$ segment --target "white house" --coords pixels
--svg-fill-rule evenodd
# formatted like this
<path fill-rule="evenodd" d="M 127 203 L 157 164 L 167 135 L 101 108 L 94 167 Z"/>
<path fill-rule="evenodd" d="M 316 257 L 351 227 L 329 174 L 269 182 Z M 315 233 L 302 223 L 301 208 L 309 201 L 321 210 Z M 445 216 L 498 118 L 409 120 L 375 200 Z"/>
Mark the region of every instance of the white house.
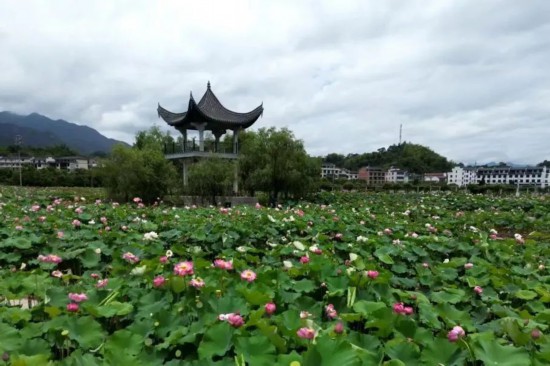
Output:
<path fill-rule="evenodd" d="M 334 163 L 323 163 L 322 167 L 321 176 L 323 178 L 329 178 L 344 179 L 353 180 L 358 178 L 358 172 L 353 172 L 347 169 L 341 168 L 336 167 Z"/>
<path fill-rule="evenodd" d="M 459 186 L 464 186 L 470 184 L 478 184 L 482 182 L 486 184 L 510 184 L 524 186 L 536 186 L 543 188 L 550 186 L 550 169 L 543 167 L 536 167 L 524 166 L 520 167 L 498 166 L 496 167 L 484 167 L 474 168 L 470 167 L 466 168 L 457 167 L 453 168 L 452 172 L 447 173 L 449 184 L 455 184 Z"/>
<path fill-rule="evenodd" d="M 408 172 L 400 169 L 395 168 L 391 167 L 388 171 L 385 172 L 385 181 L 391 183 L 405 183 L 409 182 L 409 176 Z"/>

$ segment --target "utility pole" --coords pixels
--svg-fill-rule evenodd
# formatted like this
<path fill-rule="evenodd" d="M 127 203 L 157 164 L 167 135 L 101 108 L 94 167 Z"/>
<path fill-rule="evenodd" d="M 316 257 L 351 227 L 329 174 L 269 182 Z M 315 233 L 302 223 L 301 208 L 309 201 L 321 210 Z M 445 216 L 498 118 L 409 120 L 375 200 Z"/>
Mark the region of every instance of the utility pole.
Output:
<path fill-rule="evenodd" d="M 399 145 L 401 145 L 402 141 L 402 124 L 400 124 L 399 135 Z"/>
<path fill-rule="evenodd" d="M 22 186 L 22 167 L 21 154 L 22 136 L 20 135 L 16 135 L 15 138 L 15 144 L 17 147 L 18 152 L 19 170 L 19 178 L 20 186 Z"/>

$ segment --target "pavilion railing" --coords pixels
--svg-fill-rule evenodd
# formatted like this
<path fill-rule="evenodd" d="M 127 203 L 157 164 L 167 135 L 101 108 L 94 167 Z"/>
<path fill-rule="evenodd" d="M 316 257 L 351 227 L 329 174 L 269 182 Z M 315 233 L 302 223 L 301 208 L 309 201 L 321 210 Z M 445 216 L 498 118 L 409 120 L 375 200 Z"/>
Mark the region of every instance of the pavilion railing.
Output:
<path fill-rule="evenodd" d="M 164 154 L 175 154 L 189 152 L 196 152 L 200 151 L 200 145 L 198 141 L 194 140 L 189 140 L 182 142 L 176 142 L 169 144 L 164 144 Z M 216 145 L 215 141 L 204 141 L 204 152 L 219 153 L 226 153 L 230 154 L 234 152 L 232 148 L 227 148 L 221 141 Z"/>

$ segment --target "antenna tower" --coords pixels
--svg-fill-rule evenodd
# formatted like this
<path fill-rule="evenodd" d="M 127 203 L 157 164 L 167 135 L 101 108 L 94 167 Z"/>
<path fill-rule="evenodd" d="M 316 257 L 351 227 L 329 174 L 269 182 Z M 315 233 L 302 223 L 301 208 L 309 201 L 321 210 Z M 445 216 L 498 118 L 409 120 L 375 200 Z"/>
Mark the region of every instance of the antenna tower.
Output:
<path fill-rule="evenodd" d="M 402 141 L 402 124 L 400 124 L 399 135 L 399 145 L 401 145 Z"/>

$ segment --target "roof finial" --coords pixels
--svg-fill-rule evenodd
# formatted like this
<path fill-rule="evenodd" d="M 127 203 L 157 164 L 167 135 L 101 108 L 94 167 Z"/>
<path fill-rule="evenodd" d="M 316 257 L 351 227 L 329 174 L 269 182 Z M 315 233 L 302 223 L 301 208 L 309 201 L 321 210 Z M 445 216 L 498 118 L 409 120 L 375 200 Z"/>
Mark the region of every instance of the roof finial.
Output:
<path fill-rule="evenodd" d="M 207 85 L 207 89 L 210 89 L 211 87 L 210 81 L 208 81 Z"/>

